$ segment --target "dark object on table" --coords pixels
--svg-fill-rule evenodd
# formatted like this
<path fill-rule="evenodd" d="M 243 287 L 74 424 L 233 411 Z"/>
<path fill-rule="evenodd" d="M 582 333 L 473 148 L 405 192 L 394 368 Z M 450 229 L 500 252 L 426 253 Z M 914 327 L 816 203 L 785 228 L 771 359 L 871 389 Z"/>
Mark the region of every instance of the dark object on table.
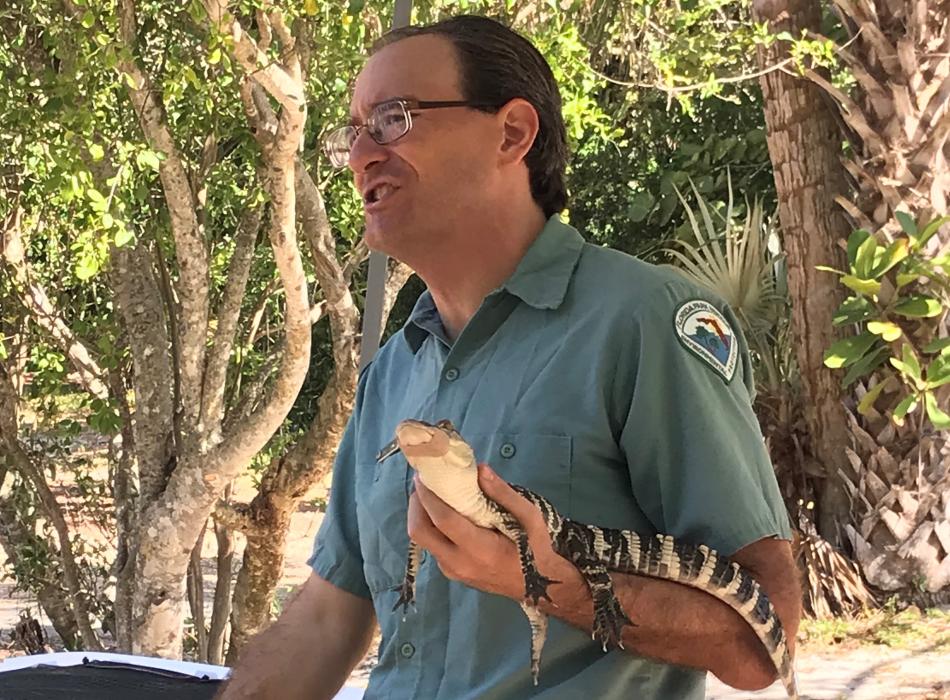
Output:
<path fill-rule="evenodd" d="M 0 674 L 0 700 L 211 700 L 222 681 L 132 664 L 87 660 L 83 664 L 65 667 L 53 666 L 38 666 L 10 671 Z"/>

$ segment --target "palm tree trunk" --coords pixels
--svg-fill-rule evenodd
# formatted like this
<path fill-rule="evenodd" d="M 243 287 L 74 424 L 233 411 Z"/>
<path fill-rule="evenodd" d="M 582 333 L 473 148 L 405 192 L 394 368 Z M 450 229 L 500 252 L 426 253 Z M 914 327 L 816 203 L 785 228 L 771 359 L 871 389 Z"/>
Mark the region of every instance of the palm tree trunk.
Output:
<path fill-rule="evenodd" d="M 849 469 L 844 449 L 850 442 L 839 377 L 823 365 L 823 353 L 834 341 L 832 315 L 842 297 L 836 277 L 816 270 L 817 265 L 835 266 L 841 254 L 835 242 L 848 236 L 849 228 L 834 199 L 848 189 L 844 169 L 838 159 L 842 141 L 835 117 L 819 90 L 807 80 L 777 70 L 761 76 L 760 82 L 764 97 L 769 151 L 774 170 L 780 217 L 789 270 L 789 293 L 792 304 L 792 325 L 802 382 L 803 401 L 812 454 L 822 466 L 825 477 L 819 491 L 817 525 L 820 535 L 837 546 L 846 541 L 841 526 L 847 521 L 850 506 L 838 471 Z M 772 34 L 785 31 L 800 37 L 802 29 L 819 30 L 821 11 L 819 0 L 755 0 L 753 8 L 758 21 L 769 21 Z M 785 57 L 787 42 L 777 42 L 759 53 L 761 67 L 773 66 Z"/>

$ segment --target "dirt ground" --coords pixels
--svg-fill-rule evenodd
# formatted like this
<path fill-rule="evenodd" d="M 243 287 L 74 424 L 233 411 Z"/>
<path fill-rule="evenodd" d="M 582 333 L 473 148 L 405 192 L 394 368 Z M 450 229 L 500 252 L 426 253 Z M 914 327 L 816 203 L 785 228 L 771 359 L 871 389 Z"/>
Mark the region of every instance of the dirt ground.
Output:
<path fill-rule="evenodd" d="M 950 630 L 939 629 L 936 634 L 922 635 L 916 644 L 903 648 L 857 643 L 832 644 L 801 641 L 796 663 L 800 691 L 803 699 L 830 700 L 845 698 L 864 700 L 888 698 L 950 700 Z M 321 512 L 304 500 L 293 519 L 286 552 L 286 566 L 278 598 L 282 600 L 310 574 L 306 562 L 322 517 Z M 7 579 L 0 582 L 0 658 L 24 653 L 10 643 L 10 633 L 21 612 L 30 611 L 50 633 L 55 649 L 56 641 L 48 622 L 39 612 L 35 600 L 22 592 L 14 592 L 12 583 Z M 712 700 L 737 700 L 741 698 L 778 700 L 787 697 L 779 684 L 758 693 L 733 690 L 711 678 L 706 696 Z M 208 614 L 213 593 L 214 537 L 205 538 L 204 568 L 208 575 L 206 590 Z M 350 683 L 364 687 L 374 660 L 371 652 L 350 678 Z M 83 527 L 84 536 L 96 541 L 105 541 L 105 533 L 89 525 Z M 238 489 L 239 493 L 250 493 L 250 484 L 245 483 Z M 310 497 L 321 496 L 321 489 L 316 489 Z M 244 546 L 239 537 L 237 544 L 239 552 Z M 0 558 L 0 571 L 4 563 Z"/>

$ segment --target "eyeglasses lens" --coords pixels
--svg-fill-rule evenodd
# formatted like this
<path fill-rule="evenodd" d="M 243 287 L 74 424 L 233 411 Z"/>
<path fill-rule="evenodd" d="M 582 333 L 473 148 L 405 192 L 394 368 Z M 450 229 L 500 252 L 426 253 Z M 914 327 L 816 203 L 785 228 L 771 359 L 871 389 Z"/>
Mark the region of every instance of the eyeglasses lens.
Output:
<path fill-rule="evenodd" d="M 405 135 L 410 129 L 410 117 L 404 105 L 396 101 L 379 104 L 370 114 L 365 127 L 370 136 L 376 143 L 383 145 L 393 142 Z M 351 150 L 358 136 L 358 128 L 354 126 L 345 126 L 333 131 L 325 138 L 324 149 L 333 167 L 342 168 L 348 164 Z"/>
<path fill-rule="evenodd" d="M 367 128 L 371 137 L 378 143 L 382 145 L 390 143 L 404 136 L 409 131 L 409 117 L 404 105 L 400 102 L 388 102 L 379 105 L 374 109 L 367 123 Z"/>

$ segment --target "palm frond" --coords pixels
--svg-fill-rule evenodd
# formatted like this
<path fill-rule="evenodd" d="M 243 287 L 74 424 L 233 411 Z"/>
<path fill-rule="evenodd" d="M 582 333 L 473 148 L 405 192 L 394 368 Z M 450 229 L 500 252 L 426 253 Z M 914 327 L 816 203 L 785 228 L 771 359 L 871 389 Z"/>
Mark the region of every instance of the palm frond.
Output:
<path fill-rule="evenodd" d="M 747 209 L 744 221 L 738 222 L 735 212 L 732 185 L 729 177 L 728 185 L 729 197 L 724 214 L 716 213 L 691 182 L 693 193 L 696 199 L 698 212 L 691 208 L 678 189 L 676 193 L 684 207 L 696 244 L 678 241 L 664 250 L 676 264 L 672 266 L 692 280 L 716 293 L 726 301 L 744 324 L 744 332 L 751 335 L 772 329 L 782 310 L 783 296 L 780 291 L 776 265 L 784 255 L 773 255 L 769 250 L 769 240 L 774 234 L 773 222 L 765 218 L 761 200 L 757 198 Z"/>

